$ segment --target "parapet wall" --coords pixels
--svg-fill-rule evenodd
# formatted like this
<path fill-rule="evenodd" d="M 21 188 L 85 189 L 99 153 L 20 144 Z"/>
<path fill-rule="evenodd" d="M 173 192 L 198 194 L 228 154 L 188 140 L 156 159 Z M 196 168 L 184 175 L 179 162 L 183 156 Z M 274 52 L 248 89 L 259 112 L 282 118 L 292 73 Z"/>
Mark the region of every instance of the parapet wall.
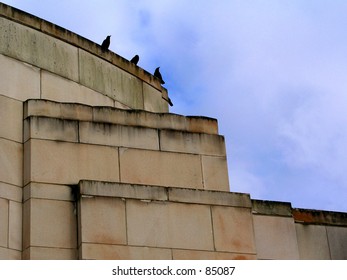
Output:
<path fill-rule="evenodd" d="M 0 3 L 0 58 L 1 70 L 0 93 L 22 101 L 30 98 L 47 99 L 62 102 L 78 102 L 98 106 L 102 105 L 122 108 L 141 109 L 154 112 L 168 112 L 167 90 L 160 85 L 159 81 L 146 71 L 112 52 L 102 52 L 99 45 L 65 29 L 16 9 Z M 9 68 L 13 71 L 5 71 Z"/>
<path fill-rule="evenodd" d="M 287 203 L 252 200 L 249 194 L 230 193 L 224 137 L 218 134 L 217 120 L 205 117 L 188 117 L 168 113 L 167 92 L 152 75 L 112 52 L 103 53 L 98 45 L 58 26 L 0 3 L 0 246 L 0 259 L 308 259 L 347 259 L 347 214 L 312 210 L 294 209 Z"/>

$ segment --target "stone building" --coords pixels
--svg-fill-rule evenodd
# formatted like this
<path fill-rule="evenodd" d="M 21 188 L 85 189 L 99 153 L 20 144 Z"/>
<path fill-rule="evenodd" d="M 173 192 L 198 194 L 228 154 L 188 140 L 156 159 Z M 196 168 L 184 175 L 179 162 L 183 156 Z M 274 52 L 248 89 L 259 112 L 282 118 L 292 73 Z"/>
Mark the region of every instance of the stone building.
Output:
<path fill-rule="evenodd" d="M 0 4 L 0 241 L 0 259 L 347 259 L 347 213 L 342 213 L 292 208 L 290 203 L 254 200 L 247 194 L 230 192 L 224 137 L 218 133 L 217 120 L 205 117 L 188 117 L 169 113 L 167 100 L 169 94 L 152 75 L 112 52 L 102 52 L 99 45 L 58 26 L 4 4 Z"/>

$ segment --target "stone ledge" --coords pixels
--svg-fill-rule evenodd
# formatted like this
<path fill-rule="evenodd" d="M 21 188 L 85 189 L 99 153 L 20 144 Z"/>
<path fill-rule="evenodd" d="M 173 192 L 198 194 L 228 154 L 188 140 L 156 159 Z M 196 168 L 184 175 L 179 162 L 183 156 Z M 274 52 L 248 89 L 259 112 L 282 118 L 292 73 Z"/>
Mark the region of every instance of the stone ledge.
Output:
<path fill-rule="evenodd" d="M 333 226 L 347 226 L 347 213 L 340 212 L 326 211 L 316 210 L 304 209 L 294 208 L 292 211 L 293 216 L 296 223 L 311 224 L 317 224 Z"/>
<path fill-rule="evenodd" d="M 253 200 L 252 198 L 252 210 L 253 214 L 267 215 L 280 216 L 288 217 L 292 217 L 292 210 L 291 203 L 285 202 L 280 202 L 261 200 Z"/>
<path fill-rule="evenodd" d="M 84 121 L 89 121 L 115 124 L 135 126 L 151 128 L 172 130 L 176 130 L 195 133 L 218 134 L 218 124 L 216 119 L 205 117 L 196 117 L 192 116 L 188 117 L 170 113 L 154 113 L 142 110 L 128 110 L 105 106 L 92 106 L 76 103 L 66 103 L 58 102 L 42 99 L 30 99 L 24 102 L 24 114 L 23 118 L 25 119 L 31 116 L 38 116 L 65 119 Z"/>
<path fill-rule="evenodd" d="M 163 201 L 185 203 L 214 205 L 223 206 L 238 207 L 251 208 L 251 201 L 248 194 L 234 193 L 219 191 L 200 190 L 183 188 L 175 188 L 160 186 L 153 186 L 136 184 L 118 183 L 84 180 L 80 180 L 79 185 L 80 195 L 95 196 L 112 197 L 134 199 L 154 201 Z"/>
<path fill-rule="evenodd" d="M 90 40 L 76 34 L 66 29 L 37 17 L 23 11 L 2 3 L 0 3 L 0 17 L 2 17 L 26 26 L 34 29 L 79 48 L 87 51 L 107 61 L 142 80 L 157 89 L 161 91 L 162 87 L 157 79 L 151 74 L 145 70 L 133 64 L 128 60 L 110 51 L 106 52 L 102 52 L 100 45 Z"/>

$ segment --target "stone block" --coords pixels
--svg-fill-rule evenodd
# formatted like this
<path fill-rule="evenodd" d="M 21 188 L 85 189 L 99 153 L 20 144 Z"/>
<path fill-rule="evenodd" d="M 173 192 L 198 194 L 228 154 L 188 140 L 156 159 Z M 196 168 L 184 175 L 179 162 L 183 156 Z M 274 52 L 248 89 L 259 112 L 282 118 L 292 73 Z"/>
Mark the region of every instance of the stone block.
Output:
<path fill-rule="evenodd" d="M 121 110 L 116 108 L 106 107 L 93 107 L 93 120 L 96 122 L 104 122 L 118 124 L 147 127 L 151 128 L 173 130 L 177 130 L 198 133 L 217 134 L 217 121 L 214 119 L 199 117 L 187 117 L 180 115 L 168 113 L 153 113 L 148 111 L 138 110 Z M 192 122 L 196 122 L 200 125 L 192 126 Z M 193 132 L 189 130 L 193 128 Z"/>
<path fill-rule="evenodd" d="M 127 198 L 147 200 L 155 200 L 159 201 L 168 200 L 166 188 L 160 187 L 149 186 L 141 185 L 135 185 L 120 183 L 115 183 L 95 181 L 86 181 L 84 180 L 79 182 L 80 192 L 82 195 L 110 197 Z"/>
<path fill-rule="evenodd" d="M 233 193 L 220 192 L 216 191 L 201 190 L 181 188 L 169 188 L 168 191 L 169 201 L 179 202 L 192 203 L 212 205 L 231 206 L 238 207 L 246 207 L 251 208 L 251 202 L 249 194 Z"/>
<path fill-rule="evenodd" d="M 171 249 L 145 247 L 122 246 L 116 245 L 97 244 L 84 243 L 81 247 L 82 255 L 81 253 L 81 258 L 85 260 L 171 260 Z"/>
<path fill-rule="evenodd" d="M 0 181 L 18 186 L 22 186 L 23 180 L 23 144 L 0 138 L 0 167 L 1 165 L 0 172 Z"/>
<path fill-rule="evenodd" d="M 154 202 L 149 202 L 134 200 L 127 200 L 126 205 L 128 244 L 136 246 L 143 246 L 171 248 L 207 250 L 213 250 L 213 242 L 210 207 L 206 205 L 197 205 L 176 203 Z"/>
<path fill-rule="evenodd" d="M 25 185 L 31 182 L 37 182 L 68 185 L 77 184 L 81 179 L 85 179 L 115 182 L 119 180 L 118 149 L 105 146 L 81 144 L 43 140 L 31 139 L 24 144 L 24 153 L 26 169 L 24 171 Z"/>
<path fill-rule="evenodd" d="M 330 254 L 328 241 L 327 234 L 325 226 L 319 225 L 295 224 L 296 231 L 298 244 L 298 247 L 300 259 L 311 260 L 326 260 L 330 259 Z"/>
<path fill-rule="evenodd" d="M 143 90 L 144 106 L 144 110 L 152 112 L 161 113 L 167 113 L 169 110 L 167 101 L 164 100 L 162 96 L 162 92 L 146 83 L 143 83 Z"/>
<path fill-rule="evenodd" d="M 0 118 L 1 122 L 0 131 L 0 137 L 4 138 L 18 142 L 22 142 L 23 122 L 23 106 L 22 102 L 16 100 L 2 95 L 0 95 Z M 0 81 L 0 88 L 2 84 Z M 1 80 L 1 73 L 0 78 Z M 1 54 L 0 57 L 1 59 Z M 1 61 L 0 64 L 1 66 Z"/>
<path fill-rule="evenodd" d="M 21 251 L 22 249 L 22 203 L 20 202 L 9 201 L 9 248 L 14 249 Z"/>
<path fill-rule="evenodd" d="M 31 198 L 46 199 L 58 200 L 69 201 L 74 201 L 75 198 L 74 198 L 72 186 L 62 185 L 47 184 L 31 182 L 31 183 L 24 187 L 23 194 L 23 201 L 25 201 Z"/>
<path fill-rule="evenodd" d="M 287 217 L 273 216 L 257 215 L 253 215 L 254 228 L 257 251 L 258 259 L 271 259 L 278 260 L 285 259 L 298 260 L 299 258 L 298 246 L 294 222 L 292 218 Z"/>
<path fill-rule="evenodd" d="M 0 53 L 31 64 L 75 81 L 78 81 L 78 49 L 73 46 L 53 37 L 31 28 L 3 18 L 0 18 L 0 40 L 2 43 L 0 47 Z"/>
<path fill-rule="evenodd" d="M 250 208 L 228 207 L 216 206 L 212 206 L 212 215 L 215 247 L 216 251 L 220 251 L 238 253 L 255 254 L 256 252 L 253 227 L 252 221 L 252 217 Z"/>
<path fill-rule="evenodd" d="M 21 255 L 22 255 L 21 251 L 0 247 L 0 260 L 21 260 Z"/>
<path fill-rule="evenodd" d="M 23 251 L 23 259 L 26 260 L 77 260 L 78 256 L 77 249 L 54 248 L 39 247 L 30 247 Z"/>
<path fill-rule="evenodd" d="M 254 214 L 259 214 L 276 216 L 291 217 L 292 217 L 292 210 L 291 203 L 285 202 L 281 202 L 262 200 L 254 200 L 256 199 L 252 200 L 252 210 Z"/>
<path fill-rule="evenodd" d="M 187 130 L 191 132 L 199 133 L 199 132 L 203 133 L 214 134 L 218 134 L 218 123 L 216 119 L 207 117 L 195 116 L 188 116 L 187 119 Z"/>
<path fill-rule="evenodd" d="M 145 149 L 155 150 L 159 150 L 159 146 L 158 131 L 154 129 L 139 127 L 127 126 L 112 124 L 105 123 L 85 122 L 81 122 L 79 126 L 79 134 L 80 142 L 83 143 L 97 144 L 110 146 L 127 147 Z"/>
<path fill-rule="evenodd" d="M 0 94 L 20 101 L 24 101 L 31 98 L 40 98 L 40 73 L 39 69 L 35 67 L 17 60 L 8 57 L 0 54 Z M 4 42 L 0 39 L 1 43 L 0 50 Z M 1 19 L 0 17 L 0 34 L 1 32 Z"/>
<path fill-rule="evenodd" d="M 0 198 L 0 226 L 1 224 L 0 231 L 0 247 L 8 247 L 8 240 L 9 220 L 9 201 L 5 199 Z"/>
<path fill-rule="evenodd" d="M 78 127 L 78 122 L 76 121 L 53 118 L 41 117 L 32 116 L 25 119 L 24 124 L 24 142 L 30 139 L 41 139 L 72 142 L 79 142 Z"/>
<path fill-rule="evenodd" d="M 125 203 L 121 199 L 105 197 L 86 197 L 82 195 L 80 202 L 79 224 L 80 223 L 79 235 L 81 243 L 92 243 L 115 244 L 126 244 L 126 230 L 125 207 Z"/>
<path fill-rule="evenodd" d="M 41 98 L 44 99 L 53 100 L 59 102 L 63 102 L 80 103 L 89 105 L 94 106 L 114 106 L 114 100 L 100 93 L 90 89 L 75 82 L 61 77 L 50 72 L 42 71 L 41 78 Z"/>
<path fill-rule="evenodd" d="M 228 253 L 224 252 L 208 251 L 186 250 L 172 249 L 173 260 L 255 260 L 257 255 L 251 254 Z"/>
<path fill-rule="evenodd" d="M 60 103 L 52 101 L 44 100 L 29 100 L 24 103 L 24 118 L 31 116 L 43 116 L 47 117 L 64 119 L 86 121 L 91 121 L 93 118 L 93 111 L 91 106 L 79 104 L 71 103 Z"/>
<path fill-rule="evenodd" d="M 74 205 L 72 202 L 54 200 L 36 199 L 29 199 L 24 204 L 24 208 L 23 237 L 23 249 L 33 246 L 77 249 L 77 229 Z"/>
<path fill-rule="evenodd" d="M 329 226 L 326 227 L 327 231 L 328 240 L 330 251 L 331 259 L 334 260 L 347 260 L 347 228 L 345 227 Z"/>
<path fill-rule="evenodd" d="M 225 191 L 230 192 L 228 174 L 227 162 L 226 157 L 208 156 L 202 156 L 202 168 L 204 185 L 204 189 L 212 190 Z"/>
<path fill-rule="evenodd" d="M 80 83 L 85 86 L 102 93 L 134 109 L 143 109 L 143 102 L 142 81 L 136 77 L 130 74 L 110 63 L 85 51 L 79 50 Z"/>
<path fill-rule="evenodd" d="M 143 184 L 147 185 L 179 187 L 202 188 L 202 179 L 200 159 L 197 155 L 173 153 L 134 149 L 120 148 L 120 174 L 121 182 L 133 184 Z"/>
<path fill-rule="evenodd" d="M 8 200 L 14 200 L 12 201 L 22 202 L 22 187 L 20 186 L 16 186 L 0 182 L 0 198 L 4 198 Z"/>
<path fill-rule="evenodd" d="M 160 147 L 162 151 L 167 151 L 188 153 L 221 156 L 225 156 L 226 154 L 224 138 L 223 136 L 217 135 L 198 133 L 191 133 L 182 131 L 168 130 L 160 130 Z"/>

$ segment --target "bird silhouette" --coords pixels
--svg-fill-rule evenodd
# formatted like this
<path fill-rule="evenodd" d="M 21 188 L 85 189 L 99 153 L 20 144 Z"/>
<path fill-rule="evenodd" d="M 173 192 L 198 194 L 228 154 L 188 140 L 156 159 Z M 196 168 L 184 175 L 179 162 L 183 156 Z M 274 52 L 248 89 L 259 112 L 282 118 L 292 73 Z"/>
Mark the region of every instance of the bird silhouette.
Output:
<path fill-rule="evenodd" d="M 163 81 L 162 76 L 159 70 L 160 67 L 157 67 L 155 70 L 154 75 L 157 79 L 158 78 L 161 84 L 165 84 L 164 79 Z"/>
<path fill-rule="evenodd" d="M 130 60 L 130 62 L 135 64 L 136 66 L 139 61 L 139 57 L 140 56 L 136 55 Z"/>
<path fill-rule="evenodd" d="M 110 39 L 111 35 L 107 36 L 105 40 L 102 42 L 101 47 L 102 51 L 107 51 L 110 45 Z"/>

